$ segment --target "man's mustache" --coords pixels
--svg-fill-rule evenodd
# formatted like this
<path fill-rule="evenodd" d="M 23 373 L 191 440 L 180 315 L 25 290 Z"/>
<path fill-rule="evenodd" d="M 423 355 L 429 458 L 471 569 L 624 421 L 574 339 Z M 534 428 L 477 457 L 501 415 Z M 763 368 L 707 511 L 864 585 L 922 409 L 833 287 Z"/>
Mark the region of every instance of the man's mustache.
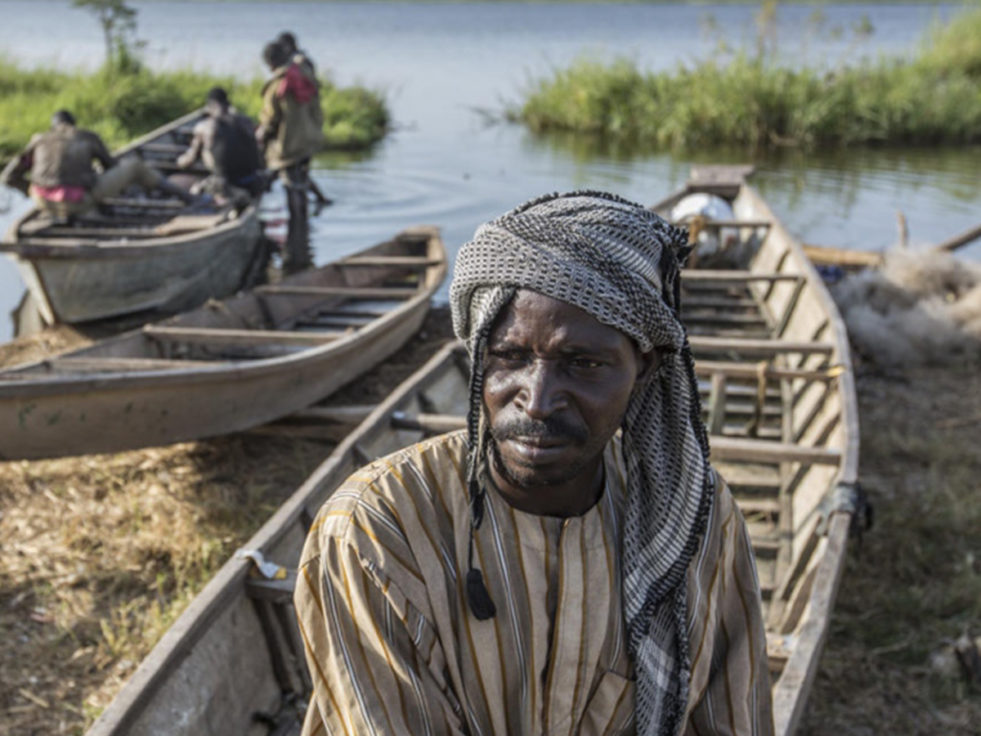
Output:
<path fill-rule="evenodd" d="M 585 442 L 588 437 L 585 428 L 571 423 L 562 418 L 550 417 L 543 420 L 537 420 L 524 417 L 519 417 L 504 421 L 491 428 L 491 434 L 494 440 L 498 442 L 518 438 L 546 438 L 554 440 L 577 442 Z"/>

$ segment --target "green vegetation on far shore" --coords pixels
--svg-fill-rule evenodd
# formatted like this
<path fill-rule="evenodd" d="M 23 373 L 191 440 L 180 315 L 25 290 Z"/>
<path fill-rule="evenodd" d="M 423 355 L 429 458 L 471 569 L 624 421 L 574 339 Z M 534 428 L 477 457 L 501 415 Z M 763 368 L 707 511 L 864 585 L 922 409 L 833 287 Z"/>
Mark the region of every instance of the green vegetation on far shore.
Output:
<path fill-rule="evenodd" d="M 208 90 L 215 85 L 225 87 L 233 104 L 246 114 L 257 117 L 261 104 L 262 79 L 245 81 L 194 71 L 161 72 L 140 68 L 130 71 L 120 71 L 104 68 L 95 72 L 66 72 L 48 69 L 26 70 L 0 59 L 0 157 L 7 157 L 22 149 L 33 134 L 48 127 L 51 114 L 61 108 L 72 110 L 80 125 L 100 134 L 112 149 L 202 105 Z M 361 87 L 339 87 L 324 79 L 320 97 L 325 115 L 324 131 L 328 149 L 363 149 L 380 140 L 388 129 L 389 115 L 383 96 L 378 92 Z"/>
<path fill-rule="evenodd" d="M 752 148 L 786 146 L 811 147 L 873 143 L 919 144 L 975 142 L 981 140 L 981 9 L 964 12 L 946 26 L 933 28 L 911 60 L 882 59 L 826 70 L 787 67 L 767 45 L 771 29 L 761 28 L 757 49 L 737 51 L 726 63 L 711 59 L 665 72 L 642 72 L 634 62 L 622 59 L 606 64 L 583 58 L 534 82 L 521 107 L 509 111 L 509 117 L 522 122 L 535 132 L 572 131 L 645 147 L 674 148 L 734 144 Z M 760 14 L 776 12 L 772 1 Z"/>

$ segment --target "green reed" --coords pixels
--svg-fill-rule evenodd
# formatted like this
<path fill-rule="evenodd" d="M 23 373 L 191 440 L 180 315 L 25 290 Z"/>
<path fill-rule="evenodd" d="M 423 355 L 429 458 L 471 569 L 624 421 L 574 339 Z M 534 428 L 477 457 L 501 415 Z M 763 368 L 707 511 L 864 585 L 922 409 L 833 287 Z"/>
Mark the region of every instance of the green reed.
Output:
<path fill-rule="evenodd" d="M 582 58 L 531 83 L 523 105 L 510 111 L 509 116 L 526 124 L 533 132 L 571 131 L 648 146 L 686 148 L 735 143 L 749 148 L 788 146 L 809 147 L 878 143 L 918 144 L 975 142 L 981 140 L 981 10 L 966 11 L 948 25 L 933 27 L 909 59 L 879 58 L 833 69 L 793 68 L 781 62 L 771 42 L 772 22 L 761 25 L 757 42 L 751 47 L 666 72 L 644 72 L 632 61 L 621 59 L 608 63 Z"/>

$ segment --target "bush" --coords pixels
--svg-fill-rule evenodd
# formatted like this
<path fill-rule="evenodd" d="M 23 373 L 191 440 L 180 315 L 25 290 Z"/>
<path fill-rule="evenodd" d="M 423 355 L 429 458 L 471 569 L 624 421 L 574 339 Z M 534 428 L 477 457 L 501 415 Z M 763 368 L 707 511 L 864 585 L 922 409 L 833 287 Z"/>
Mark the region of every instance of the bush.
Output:
<path fill-rule="evenodd" d="M 509 111 L 510 118 L 524 122 L 533 132 L 569 131 L 647 146 L 681 148 L 732 143 L 751 148 L 786 146 L 806 147 L 887 142 L 908 143 L 967 143 L 981 140 L 981 14 L 980 10 L 966 13 L 948 26 L 932 28 L 917 56 L 910 63 L 884 59 L 830 72 L 783 67 L 764 49 L 738 52 L 724 65 L 711 60 L 667 72 L 643 73 L 630 61 L 621 59 L 607 65 L 585 58 L 532 83 L 522 107 Z"/>

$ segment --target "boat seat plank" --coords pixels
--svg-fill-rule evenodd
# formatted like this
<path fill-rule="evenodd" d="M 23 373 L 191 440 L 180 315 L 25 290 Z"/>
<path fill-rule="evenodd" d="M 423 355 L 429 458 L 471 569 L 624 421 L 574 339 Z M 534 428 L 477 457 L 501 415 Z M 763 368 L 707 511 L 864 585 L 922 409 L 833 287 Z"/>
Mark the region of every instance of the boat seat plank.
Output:
<path fill-rule="evenodd" d="M 185 359 L 168 359 L 117 357 L 67 357 L 48 359 L 45 363 L 52 371 L 74 373 L 140 371 L 173 370 L 184 370 L 201 367 L 222 366 L 227 366 L 227 362 L 217 361 L 200 361 Z"/>
<path fill-rule="evenodd" d="M 707 376 L 717 373 L 721 373 L 731 378 L 757 379 L 759 375 L 758 364 L 729 361 L 696 361 L 695 366 L 696 375 Z M 803 379 L 813 381 L 831 381 L 838 377 L 842 371 L 841 366 L 832 366 L 823 370 L 813 370 L 782 368 L 767 364 L 763 372 L 767 379 Z"/>
<path fill-rule="evenodd" d="M 438 259 L 434 259 L 424 256 L 357 256 L 341 260 L 335 265 L 342 266 L 402 266 L 425 267 L 440 265 L 442 261 Z"/>
<path fill-rule="evenodd" d="M 169 342 L 179 342 L 215 345 L 266 345 L 271 344 L 294 345 L 315 345 L 334 341 L 344 336 L 347 332 L 330 331 L 312 332 L 186 327 L 179 327 L 156 325 L 149 325 L 143 328 L 143 333 L 154 340 Z"/>
<path fill-rule="evenodd" d="M 835 345 L 829 342 L 750 338 L 697 336 L 691 336 L 690 341 L 692 349 L 697 352 L 731 351 L 743 354 L 752 355 L 769 356 L 785 353 L 818 354 L 830 355 L 835 351 Z"/>
<path fill-rule="evenodd" d="M 696 314 L 682 312 L 682 322 L 686 324 L 717 325 L 733 325 L 763 327 L 767 324 L 765 319 L 757 313 L 753 314 L 738 314 L 718 312 Z"/>
<path fill-rule="evenodd" d="M 839 465 L 841 461 L 841 453 L 838 449 L 827 447 L 812 447 L 795 444 L 751 439 L 724 437 L 714 437 L 711 442 L 711 458 L 715 460 L 757 462 L 799 462 L 805 464 Z"/>
<path fill-rule="evenodd" d="M 401 304 L 401 300 L 359 300 L 354 302 L 337 304 L 322 310 L 317 314 L 325 316 L 381 317 Z"/>
<path fill-rule="evenodd" d="M 803 279 L 804 275 L 793 273 L 769 273 L 740 270 L 723 270 L 696 269 L 692 270 L 682 270 L 681 275 L 683 282 L 733 282 L 738 283 L 758 281 L 770 282 L 783 281 L 797 281 Z"/>
<path fill-rule="evenodd" d="M 393 287 L 319 286 L 265 285 L 256 288 L 254 292 L 264 295 L 279 296 L 321 296 L 325 298 L 336 297 L 342 297 L 350 299 L 410 298 L 418 294 L 419 290 L 415 288 Z"/>
<path fill-rule="evenodd" d="M 758 304 L 753 298 L 745 296 L 731 296 L 717 295 L 713 296 L 687 295 L 681 299 L 682 312 L 692 309 L 722 309 L 726 310 L 737 309 L 758 309 Z"/>

